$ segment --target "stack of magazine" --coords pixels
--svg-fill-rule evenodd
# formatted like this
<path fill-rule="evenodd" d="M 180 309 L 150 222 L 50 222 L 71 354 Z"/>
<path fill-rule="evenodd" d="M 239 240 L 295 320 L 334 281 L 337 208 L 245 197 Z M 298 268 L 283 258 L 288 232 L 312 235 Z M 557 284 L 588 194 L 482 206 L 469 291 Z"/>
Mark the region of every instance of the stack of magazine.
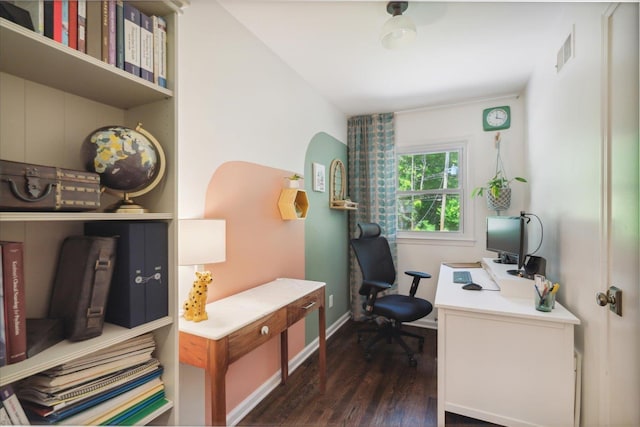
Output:
<path fill-rule="evenodd" d="M 145 334 L 34 375 L 20 382 L 17 388 L 17 394 L 30 420 L 35 423 L 74 425 L 99 425 L 110 424 L 131 425 L 167 403 L 161 378 L 162 368 L 157 360 L 151 356 L 156 346 L 152 334 Z"/>

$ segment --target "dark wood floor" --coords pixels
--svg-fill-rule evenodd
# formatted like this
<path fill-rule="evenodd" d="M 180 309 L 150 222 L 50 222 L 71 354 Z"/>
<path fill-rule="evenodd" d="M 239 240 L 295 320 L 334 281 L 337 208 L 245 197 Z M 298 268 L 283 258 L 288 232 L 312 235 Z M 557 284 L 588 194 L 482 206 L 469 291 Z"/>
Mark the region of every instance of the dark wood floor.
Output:
<path fill-rule="evenodd" d="M 424 352 L 416 355 L 417 367 L 410 367 L 406 356 L 400 346 L 383 342 L 378 343 L 371 362 L 365 361 L 361 344 L 357 342 L 356 330 L 362 325 L 349 321 L 327 341 L 327 389 L 324 395 L 318 394 L 318 371 L 317 354 L 309 358 L 290 375 L 286 385 L 277 388 L 240 422 L 240 426 L 404 426 L 436 426 L 437 422 L 437 330 L 403 327 L 425 337 Z M 446 420 L 447 426 L 487 426 L 491 424 L 447 413 Z M 410 347 L 418 348 L 413 340 Z"/>

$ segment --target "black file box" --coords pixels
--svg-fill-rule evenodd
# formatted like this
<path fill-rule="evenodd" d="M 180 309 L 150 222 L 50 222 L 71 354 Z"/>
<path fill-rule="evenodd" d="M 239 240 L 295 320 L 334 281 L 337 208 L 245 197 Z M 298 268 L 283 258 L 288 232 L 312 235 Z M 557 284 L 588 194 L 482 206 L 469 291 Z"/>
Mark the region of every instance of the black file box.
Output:
<path fill-rule="evenodd" d="M 100 221 L 85 223 L 85 234 L 97 236 L 118 236 L 117 257 L 105 317 L 107 322 L 130 328 L 161 318 L 168 315 L 168 260 L 167 245 L 168 241 L 167 224 L 163 222 L 123 221 Z"/>

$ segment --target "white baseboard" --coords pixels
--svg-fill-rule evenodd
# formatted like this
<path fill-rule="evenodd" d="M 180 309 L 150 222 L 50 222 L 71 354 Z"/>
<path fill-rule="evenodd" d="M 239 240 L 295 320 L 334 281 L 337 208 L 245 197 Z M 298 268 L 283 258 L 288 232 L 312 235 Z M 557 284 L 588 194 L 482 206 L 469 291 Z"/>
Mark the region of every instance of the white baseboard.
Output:
<path fill-rule="evenodd" d="M 281 380 L 281 374 L 279 369 L 274 375 L 259 387 L 250 395 L 231 411 L 229 413 L 227 417 L 227 425 L 234 426 L 238 423 L 279 385 Z M 289 361 L 289 372 L 290 374 L 318 349 L 319 345 L 319 339 L 317 338 L 310 343 L 299 353 Z M 350 319 L 350 314 L 348 311 L 329 327 L 326 332 L 328 338 Z"/>
<path fill-rule="evenodd" d="M 421 319 L 414 322 L 406 323 L 402 323 L 405 325 L 431 329 L 436 329 L 436 331 L 438 327 L 437 324 L 437 320 L 431 319 Z"/>

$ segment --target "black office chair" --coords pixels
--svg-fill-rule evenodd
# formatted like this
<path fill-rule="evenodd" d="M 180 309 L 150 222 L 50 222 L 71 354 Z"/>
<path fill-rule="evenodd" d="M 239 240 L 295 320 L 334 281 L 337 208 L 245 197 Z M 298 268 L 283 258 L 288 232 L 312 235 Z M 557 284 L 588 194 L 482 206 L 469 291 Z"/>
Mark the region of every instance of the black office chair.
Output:
<path fill-rule="evenodd" d="M 396 272 L 387 239 L 381 235 L 381 227 L 375 223 L 358 224 L 360 231 L 360 237 L 350 240 L 361 270 L 363 280 L 358 294 L 367 296 L 363 306 L 368 316 L 379 316 L 389 319 L 376 329 L 362 329 L 358 331 L 358 341 L 360 342 L 364 333 L 372 332 L 376 333 L 365 346 L 365 356 L 367 361 L 371 361 L 371 350 L 378 341 L 384 338 L 389 342 L 394 340 L 403 347 L 409 359 L 409 366 L 416 366 L 417 362 L 413 356 L 413 352 L 403 339 L 404 336 L 418 339 L 419 353 L 423 351 L 424 340 L 422 336 L 401 330 L 402 323 L 415 321 L 426 316 L 432 311 L 433 307 L 429 301 L 414 297 L 421 278 L 430 278 L 431 274 L 414 271 L 404 272 L 413 277 L 409 296 L 397 294 L 378 296 L 378 293 L 392 287 L 396 279 Z"/>

